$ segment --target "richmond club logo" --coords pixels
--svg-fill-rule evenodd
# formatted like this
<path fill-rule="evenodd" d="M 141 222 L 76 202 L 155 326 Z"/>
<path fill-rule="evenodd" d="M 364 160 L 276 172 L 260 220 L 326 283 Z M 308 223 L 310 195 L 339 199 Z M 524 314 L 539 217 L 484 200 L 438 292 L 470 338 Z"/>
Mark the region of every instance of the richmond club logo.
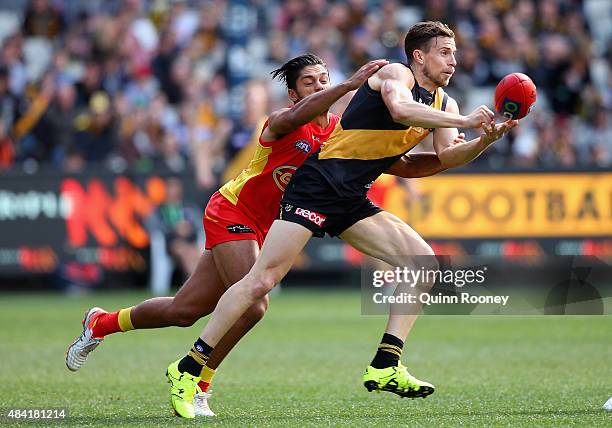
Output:
<path fill-rule="evenodd" d="M 272 175 L 275 182 L 279 189 L 284 192 L 286 187 L 290 180 L 297 167 L 289 165 L 285 165 L 277 167 L 273 170 Z"/>

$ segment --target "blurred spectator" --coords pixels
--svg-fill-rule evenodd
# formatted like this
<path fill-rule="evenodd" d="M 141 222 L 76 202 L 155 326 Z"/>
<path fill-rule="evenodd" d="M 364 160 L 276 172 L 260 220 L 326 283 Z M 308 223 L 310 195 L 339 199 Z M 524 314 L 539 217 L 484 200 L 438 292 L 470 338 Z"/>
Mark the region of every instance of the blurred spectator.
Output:
<path fill-rule="evenodd" d="M 0 170 L 7 169 L 11 167 L 14 161 L 14 149 L 12 141 L 6 132 L 5 128 L 0 128 Z"/>
<path fill-rule="evenodd" d="M 18 159 L 25 160 L 33 159 L 37 161 L 44 161 L 49 160 L 53 147 L 48 143 L 47 136 L 43 132 L 41 140 L 36 138 L 37 128 L 39 122 L 49 106 L 54 97 L 56 84 L 53 74 L 47 74 L 42 81 L 39 90 L 34 90 L 23 100 L 24 104 L 24 112 L 18 119 L 14 125 L 13 130 L 13 134 L 15 139 L 18 144 Z"/>
<path fill-rule="evenodd" d="M 23 28 L 25 36 L 35 36 L 46 37 L 52 39 L 59 35 L 63 29 L 64 23 L 62 15 L 50 5 L 48 0 L 31 0 L 25 14 Z"/>
<path fill-rule="evenodd" d="M 183 187 L 179 178 L 172 177 L 166 180 L 166 197 L 164 202 L 160 204 L 148 220 L 149 228 L 151 232 L 151 253 L 152 267 L 151 274 L 152 290 L 157 294 L 165 294 L 170 287 L 172 275 L 175 268 L 179 269 L 183 277 L 181 283 L 194 271 L 200 255 L 200 248 L 204 241 L 203 236 L 197 234 L 202 234 L 201 220 L 202 216 L 199 210 L 184 201 Z"/>
<path fill-rule="evenodd" d="M 603 167 L 612 165 L 612 112 L 599 109 L 595 114 L 588 122 L 582 122 L 575 128 L 574 137 L 577 149 L 580 154 L 581 165 L 595 165 Z"/>
<path fill-rule="evenodd" d="M 77 125 L 76 120 L 79 113 L 76 103 L 76 90 L 73 84 L 66 82 L 61 82 L 55 90 L 53 100 L 40 121 L 33 130 L 32 134 L 38 142 L 38 147 L 35 151 L 28 154 L 35 157 L 39 160 L 49 159 L 55 161 L 56 165 L 61 166 L 64 155 L 67 151 L 75 149 L 77 130 Z"/>
<path fill-rule="evenodd" d="M 100 91 L 93 94 L 90 99 L 88 110 L 76 119 L 78 132 L 76 136 L 77 142 L 76 146 L 78 151 L 86 162 L 99 164 L 107 160 L 112 153 L 116 150 L 118 143 L 118 131 L 114 115 L 112 111 L 109 96 L 104 92 Z"/>
<path fill-rule="evenodd" d="M 12 127 L 18 115 L 19 109 L 19 99 L 11 93 L 9 87 L 9 71 L 5 68 L 0 66 L 0 169 L 8 169 L 13 163 L 15 154 L 14 149 L 14 143 L 12 137 Z"/>
<path fill-rule="evenodd" d="M 256 132 L 258 127 L 263 124 L 268 107 L 268 101 L 266 84 L 258 81 L 253 81 L 248 84 L 245 89 L 245 108 L 241 118 L 234 125 L 229 135 L 226 152 L 227 158 L 231 159 L 242 149 L 248 145 L 254 132 Z"/>
<path fill-rule="evenodd" d="M 153 62 L 153 69 L 156 77 L 160 84 L 161 88 L 168 98 L 171 104 L 176 104 L 179 100 L 180 87 L 178 83 L 173 77 L 172 70 L 172 66 L 175 61 L 179 51 L 176 42 L 176 38 L 174 32 L 167 32 L 162 35 L 158 53 Z"/>
<path fill-rule="evenodd" d="M 27 82 L 26 68 L 23 59 L 23 52 L 22 48 L 23 40 L 21 34 L 18 33 L 5 39 L 0 52 L 0 66 L 6 67 L 8 69 L 9 77 L 9 87 L 11 92 L 18 96 L 22 96 Z"/>
<path fill-rule="evenodd" d="M 93 94 L 101 90 L 102 90 L 102 72 L 101 67 L 97 60 L 90 60 L 85 63 L 82 79 L 76 84 L 77 98 L 76 104 L 82 108 L 87 107 Z"/>

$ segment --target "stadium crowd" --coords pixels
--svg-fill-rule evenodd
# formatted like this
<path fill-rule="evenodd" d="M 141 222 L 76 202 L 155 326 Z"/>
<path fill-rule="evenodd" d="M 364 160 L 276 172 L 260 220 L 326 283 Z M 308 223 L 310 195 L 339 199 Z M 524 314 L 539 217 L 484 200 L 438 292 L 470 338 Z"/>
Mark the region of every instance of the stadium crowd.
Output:
<path fill-rule="evenodd" d="M 288 103 L 282 84 L 272 83 L 268 73 L 291 57 L 311 51 L 326 60 L 333 81 L 338 82 L 372 57 L 404 62 L 403 34 L 417 20 L 429 19 L 447 22 L 457 33 L 458 67 L 448 90 L 465 112 L 481 102 L 491 105 L 494 86 L 506 73 L 518 71 L 531 75 L 539 89 L 536 110 L 515 130 L 476 163 L 479 168 L 610 167 L 612 163 L 612 7 L 610 1 L 590 0 L 454 0 L 405 1 L 391 0 L 289 0 L 285 1 L 251 0 L 124 0 L 35 0 L 19 2 L 0 0 L 0 169 L 21 168 L 30 172 L 49 166 L 75 173 L 96 164 L 118 172 L 131 168 L 145 172 L 161 166 L 177 172 L 192 164 L 200 188 L 214 188 L 228 162 L 251 141 L 254 130 L 269 110 Z"/>

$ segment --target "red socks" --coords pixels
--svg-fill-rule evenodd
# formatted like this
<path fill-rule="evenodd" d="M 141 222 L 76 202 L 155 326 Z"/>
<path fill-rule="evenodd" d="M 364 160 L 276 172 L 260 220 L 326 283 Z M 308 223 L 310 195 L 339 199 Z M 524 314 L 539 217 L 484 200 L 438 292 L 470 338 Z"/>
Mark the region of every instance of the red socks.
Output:
<path fill-rule="evenodd" d="M 120 332 L 122 331 L 119 325 L 119 311 L 111 313 L 103 313 L 94 319 L 92 331 L 93 331 L 93 336 L 99 338 L 104 337 L 109 334 Z"/>
<path fill-rule="evenodd" d="M 131 319 L 131 311 L 134 307 L 128 307 L 112 313 L 108 313 L 104 312 L 96 318 L 94 319 L 92 329 L 94 337 L 100 338 L 113 333 L 129 331 L 134 329 Z"/>

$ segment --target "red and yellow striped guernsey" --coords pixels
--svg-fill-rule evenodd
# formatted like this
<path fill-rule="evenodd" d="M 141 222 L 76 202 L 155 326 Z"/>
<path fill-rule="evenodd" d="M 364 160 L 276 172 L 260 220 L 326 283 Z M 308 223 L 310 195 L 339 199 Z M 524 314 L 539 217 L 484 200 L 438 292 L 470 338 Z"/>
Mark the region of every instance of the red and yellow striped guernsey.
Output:
<path fill-rule="evenodd" d="M 256 151 L 249 165 L 238 176 L 221 187 L 219 192 L 228 200 L 251 218 L 262 231 L 266 233 L 277 215 L 280 201 L 287 185 L 293 174 L 302 164 L 311 153 L 315 153 L 331 134 L 339 120 L 337 115 L 329 114 L 329 123 L 326 128 L 322 128 L 312 123 L 308 123 L 272 142 L 263 142 L 260 134 Z M 268 126 L 267 120 L 263 126 L 262 133 Z"/>

